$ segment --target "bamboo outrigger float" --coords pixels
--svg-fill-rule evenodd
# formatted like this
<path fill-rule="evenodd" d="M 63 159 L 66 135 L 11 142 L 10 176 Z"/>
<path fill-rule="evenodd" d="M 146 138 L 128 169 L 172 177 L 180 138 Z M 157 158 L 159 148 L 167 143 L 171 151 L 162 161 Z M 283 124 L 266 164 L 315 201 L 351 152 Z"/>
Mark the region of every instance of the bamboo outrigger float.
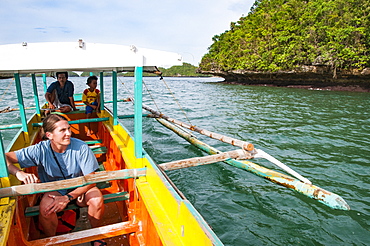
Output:
<path fill-rule="evenodd" d="M 73 245 L 99 239 L 105 239 L 108 245 L 223 245 L 202 217 L 192 205 L 170 181 L 164 171 L 224 161 L 229 164 L 246 170 L 297 191 L 336 209 L 348 210 L 349 206 L 337 195 L 321 189 L 299 175 L 297 179 L 262 167 L 244 160 L 259 157 L 267 158 L 262 151 L 255 149 L 253 145 L 244 141 L 232 139 L 191 126 L 189 128 L 241 148 L 223 153 L 201 142 L 191 135 L 171 124 L 167 120 L 185 126 L 145 106 L 143 107 L 162 119 L 157 120 L 191 143 L 212 155 L 170 162 L 156 165 L 142 148 L 142 75 L 144 71 L 158 73 L 157 66 L 179 65 L 182 59 L 176 54 L 172 53 L 138 48 L 134 46 L 109 45 L 86 43 L 80 40 L 75 43 L 45 43 L 5 45 L 0 46 L 0 73 L 6 77 L 14 75 L 16 85 L 21 123 L 4 126 L 0 126 L 0 130 L 16 128 L 22 128 L 6 149 L 0 140 L 0 176 L 1 180 L 0 199 L 0 245 Z M 8 173 L 4 153 L 17 150 L 42 141 L 39 133 L 42 117 L 38 95 L 36 75 L 43 74 L 44 88 L 46 88 L 46 74 L 60 71 L 100 72 L 101 111 L 92 118 L 85 120 L 85 112 L 81 110 L 64 114 L 71 126 L 73 135 L 90 145 L 104 171 L 82 177 L 49 183 L 21 185 L 17 179 Z M 37 227 L 35 217 L 38 213 L 37 199 L 43 192 L 83 186 L 90 184 L 103 182 L 101 189 L 107 209 L 103 219 L 104 225 L 98 228 L 88 229 L 79 228 L 73 232 L 52 237 L 44 237 Z M 117 81 L 117 72 L 135 72 L 134 113 L 134 134 L 132 135 L 118 120 L 124 117 L 118 114 Z M 23 101 L 22 87 L 20 74 L 31 74 L 35 101 L 34 114 L 27 120 Z M 112 76 L 112 111 L 105 107 L 104 72 L 110 72 Z M 64 55 L 51 60 L 42 58 L 57 51 Z M 94 134 L 87 136 L 84 129 L 88 122 L 94 130 Z M 37 173 L 31 168 L 25 171 Z M 72 205 L 65 209 L 75 209 Z M 77 106 L 81 103 L 76 99 Z"/>

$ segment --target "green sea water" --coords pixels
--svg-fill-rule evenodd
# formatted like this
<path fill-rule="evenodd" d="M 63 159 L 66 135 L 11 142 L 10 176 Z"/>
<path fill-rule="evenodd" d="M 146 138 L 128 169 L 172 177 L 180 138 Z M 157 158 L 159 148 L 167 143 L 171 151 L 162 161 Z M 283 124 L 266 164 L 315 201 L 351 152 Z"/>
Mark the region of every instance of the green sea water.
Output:
<path fill-rule="evenodd" d="M 370 181 L 369 177 L 370 155 L 370 93 L 321 91 L 287 88 L 262 87 L 224 84 L 217 78 L 165 78 L 166 85 L 157 78 L 144 78 L 144 103 L 172 117 L 208 130 L 253 143 L 255 147 L 263 150 L 281 161 L 320 187 L 337 194 L 344 198 L 351 208 L 350 212 L 335 210 L 295 192 L 249 173 L 223 163 L 219 163 L 167 172 L 170 178 L 200 213 L 225 245 L 370 245 Z M 205 154 L 162 126 L 153 119 L 143 118 L 143 146 L 157 163 L 205 155 Z M 17 107 L 15 91 L 12 80 L 1 80 L 0 104 L 4 108 L 8 106 Z M 133 78 L 119 78 L 119 98 L 127 97 L 133 89 Z M 30 79 L 24 77 L 22 81 L 26 106 L 34 106 Z M 1 125 L 20 123 L 19 112 L 0 114 Z M 223 151 L 233 150 L 235 147 L 198 135 L 199 139 Z M 85 86 L 86 78 L 70 78 L 75 83 L 76 93 L 81 93 Z M 277 171 L 285 172 L 267 161 L 257 158 L 254 162 Z M 2 131 L 5 144 L 9 143 L 17 130 Z M 121 103 L 119 114 L 131 113 L 132 107 L 129 103 Z M 111 86 L 107 82 L 105 89 L 107 101 L 112 98 Z M 132 129 L 132 120 L 120 120 L 128 129 Z M 41 80 L 39 82 L 40 101 L 43 101 Z M 54 80 L 48 78 L 48 83 Z"/>

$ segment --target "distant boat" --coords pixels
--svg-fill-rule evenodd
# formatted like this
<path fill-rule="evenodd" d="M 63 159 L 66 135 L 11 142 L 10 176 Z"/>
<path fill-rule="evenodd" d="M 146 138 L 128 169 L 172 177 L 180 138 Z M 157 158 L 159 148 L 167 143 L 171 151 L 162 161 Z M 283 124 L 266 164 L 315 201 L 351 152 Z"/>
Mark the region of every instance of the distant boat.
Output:
<path fill-rule="evenodd" d="M 155 111 L 142 103 L 142 72 L 159 73 L 158 66 L 181 65 L 181 58 L 178 54 L 167 52 L 121 45 L 86 43 L 81 40 L 77 42 L 35 43 L 0 45 L 0 74 L 6 77 L 14 76 L 21 119 L 21 124 L 0 126 L 1 130 L 21 128 L 5 151 L 14 151 L 41 142 L 40 127 L 43 116 L 38 96 L 36 75 L 64 71 L 72 71 L 100 73 L 101 112 L 86 120 L 83 104 L 79 95 L 75 96 L 76 105 L 81 110 L 63 114 L 69 121 L 74 136 L 86 142 L 93 151 L 101 167 L 101 172 L 83 177 L 55 182 L 23 185 L 14 177 L 8 174 L 4 154 L 4 147 L 1 140 L 0 168 L 1 182 L 0 245 L 74 245 L 100 239 L 105 239 L 111 245 L 223 245 L 204 219 L 165 174 L 165 170 L 171 170 L 223 161 L 236 167 L 241 168 L 297 191 L 336 209 L 350 209 L 341 197 L 311 184 L 309 181 L 263 151 L 254 148 L 253 144 L 231 138 L 180 122 Z M 43 192 L 82 186 L 97 182 L 105 198 L 106 213 L 103 219 L 104 225 L 98 228 L 78 228 L 72 232 L 51 237 L 44 237 L 37 226 L 38 199 Z M 142 147 L 142 108 L 150 112 L 159 122 L 196 146 L 213 155 L 164 163 L 157 165 Z M 129 99 L 134 103 L 134 115 L 117 115 L 120 101 L 117 97 L 117 72 L 135 72 L 135 95 Z M 35 100 L 35 113 L 27 120 L 23 100 L 20 74 L 31 74 Z M 186 128 L 241 148 L 223 153 L 200 141 L 183 129 Z M 278 165 L 295 177 L 288 176 L 259 166 L 245 159 L 258 158 L 265 158 Z M 113 102 L 111 111 L 106 105 L 103 73 L 110 72 L 112 77 Z M 129 117 L 134 118 L 134 134 L 129 132 L 119 119 Z M 94 134 L 88 136 L 85 130 L 88 123 Z M 35 169 L 30 168 L 25 171 L 36 173 Z M 71 205 L 65 209 L 77 209 Z M 43 80 L 46 85 L 46 75 Z"/>

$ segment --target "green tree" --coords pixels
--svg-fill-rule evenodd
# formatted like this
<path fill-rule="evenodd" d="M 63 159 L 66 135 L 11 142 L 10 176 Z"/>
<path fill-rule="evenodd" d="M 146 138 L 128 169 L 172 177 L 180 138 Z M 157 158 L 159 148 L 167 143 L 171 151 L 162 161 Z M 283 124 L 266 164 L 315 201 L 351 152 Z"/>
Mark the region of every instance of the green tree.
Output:
<path fill-rule="evenodd" d="M 226 71 L 240 69 L 254 71 L 265 71 L 272 72 L 281 70 L 288 71 L 304 65 L 323 65 L 330 66 L 333 70 L 340 69 L 362 69 L 370 66 L 370 59 L 369 55 L 370 47 L 370 2 L 366 0 L 258 0 L 253 5 L 248 15 L 240 18 L 238 22 L 231 24 L 229 30 L 212 38 L 213 43 L 208 49 L 208 53 L 202 58 L 200 69 L 204 71 L 213 71 L 217 70 Z"/>

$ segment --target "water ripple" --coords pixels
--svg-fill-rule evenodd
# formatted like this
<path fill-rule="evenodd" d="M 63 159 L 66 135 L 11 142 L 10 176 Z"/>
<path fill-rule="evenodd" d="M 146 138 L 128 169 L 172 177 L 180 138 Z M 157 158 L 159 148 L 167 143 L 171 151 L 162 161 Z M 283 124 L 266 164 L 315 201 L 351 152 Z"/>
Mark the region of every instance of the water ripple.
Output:
<path fill-rule="evenodd" d="M 370 93 L 311 91 L 301 89 L 262 87 L 222 84 L 218 78 L 164 78 L 184 110 L 178 109 L 177 104 L 158 78 L 144 78 L 145 82 L 161 111 L 186 122 L 185 111 L 192 124 L 216 132 L 251 142 L 283 162 L 311 180 L 318 186 L 342 196 L 351 207 L 352 211 L 337 211 L 302 195 L 249 173 L 221 163 L 167 172 L 177 186 L 194 205 L 226 245 L 370 245 L 370 194 L 369 170 L 370 156 Z M 143 122 L 144 134 L 144 147 L 157 163 L 206 155 L 161 126 L 154 120 L 145 118 Z M 20 121 L 18 111 L 7 114 L 0 114 L 1 124 L 11 124 Z M 224 151 L 231 150 L 229 146 L 218 141 L 199 136 L 201 140 Z M 81 92 L 85 87 L 86 78 L 71 78 L 75 84 L 76 92 Z M 4 97 L 3 105 L 17 107 L 14 93 Z M 258 158 L 255 162 L 277 171 L 284 172 L 267 161 Z M 132 107 L 128 104 L 120 104 L 119 113 L 131 113 Z M 119 78 L 132 92 L 133 86 L 133 78 Z M 16 131 L 3 131 L 7 144 Z M 110 79 L 106 78 L 107 101 L 111 96 Z M 155 108 L 150 96 L 145 91 L 144 102 Z M 133 130 L 132 119 L 122 120 L 128 129 Z M 130 94 L 120 85 L 120 99 Z M 27 96 L 25 102 L 27 107 L 33 104 L 33 97 Z M 1 91 L 8 86 L 9 80 L 4 80 Z M 31 83 L 29 78 L 22 78 L 23 83 Z M 42 84 L 38 91 L 42 100 Z"/>

